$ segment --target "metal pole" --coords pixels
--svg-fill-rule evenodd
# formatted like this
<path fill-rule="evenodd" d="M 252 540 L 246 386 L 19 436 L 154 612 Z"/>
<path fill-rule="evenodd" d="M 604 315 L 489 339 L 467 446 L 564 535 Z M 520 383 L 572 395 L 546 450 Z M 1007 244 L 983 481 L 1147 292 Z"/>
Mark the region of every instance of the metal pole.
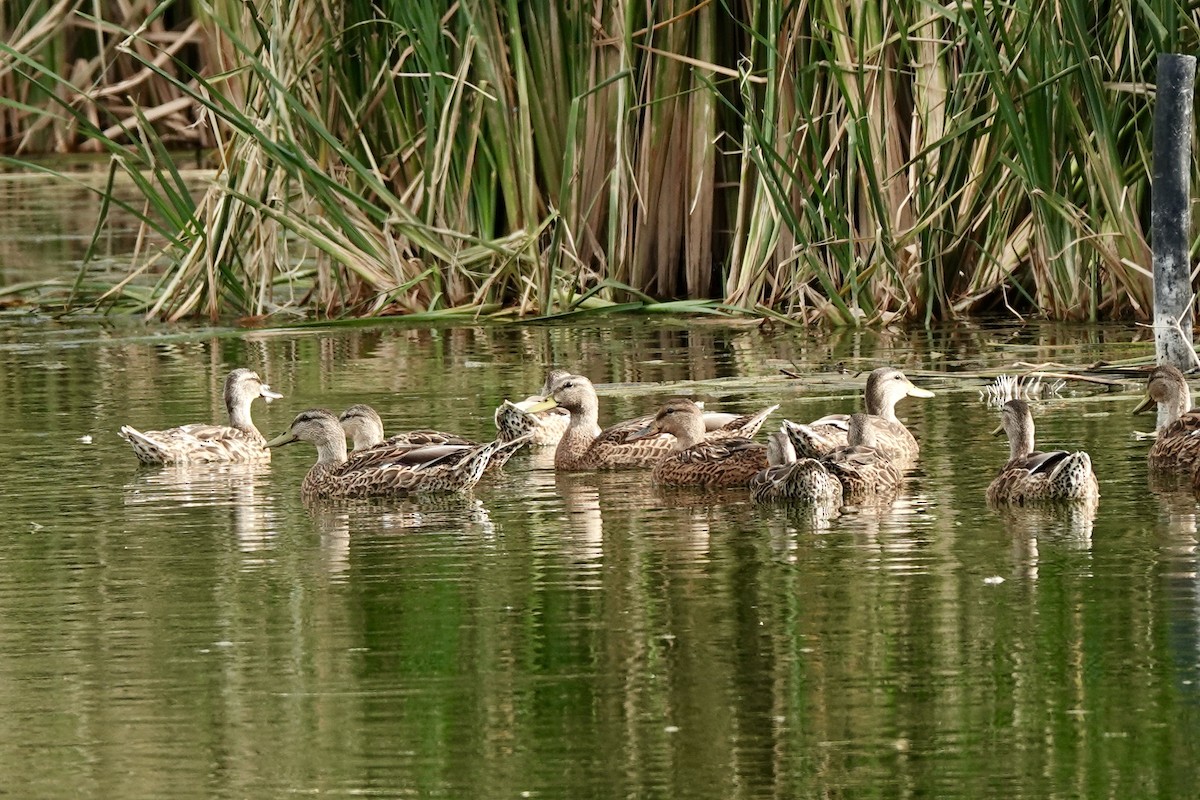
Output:
<path fill-rule="evenodd" d="M 1157 363 L 1170 363 L 1185 371 L 1197 364 L 1192 342 L 1193 313 L 1188 250 L 1191 225 L 1190 202 L 1190 167 L 1196 57 L 1161 53 L 1158 58 L 1153 128 L 1153 157 L 1151 234 L 1154 286 L 1154 326 Z"/>

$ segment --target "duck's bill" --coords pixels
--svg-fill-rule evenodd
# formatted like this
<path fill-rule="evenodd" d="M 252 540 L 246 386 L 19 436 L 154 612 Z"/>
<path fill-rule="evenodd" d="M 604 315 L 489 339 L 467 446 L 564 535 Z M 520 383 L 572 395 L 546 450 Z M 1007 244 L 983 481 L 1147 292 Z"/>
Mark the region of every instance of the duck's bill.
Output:
<path fill-rule="evenodd" d="M 270 389 L 267 385 L 262 385 L 260 388 L 260 395 L 268 404 L 276 399 L 282 399 L 283 395 Z"/>
<path fill-rule="evenodd" d="M 553 398 L 548 397 L 546 398 L 535 398 L 534 402 L 524 401 L 517 406 L 528 413 L 536 413 L 552 409 L 558 407 L 558 405 Z"/>
<path fill-rule="evenodd" d="M 544 402 L 546 398 L 539 396 L 531 396 L 522 401 L 514 402 L 507 400 L 503 402 L 504 407 L 513 409 L 518 412 L 528 415 L 535 413 L 532 408 L 540 403 Z"/>
<path fill-rule="evenodd" d="M 627 442 L 639 440 L 658 435 L 659 431 L 652 425 L 644 427 L 626 435 L 625 439 Z"/>
<path fill-rule="evenodd" d="M 1151 397 L 1148 395 L 1130 412 L 1133 414 L 1145 413 L 1157 407 L 1157 402 Z"/>
<path fill-rule="evenodd" d="M 930 398 L 934 397 L 934 393 L 928 390 L 910 384 L 907 394 L 911 397 L 924 398 Z"/>
<path fill-rule="evenodd" d="M 284 433 L 267 442 L 265 446 L 268 448 L 272 448 L 281 446 L 295 442 L 297 438 L 291 430 Z"/>

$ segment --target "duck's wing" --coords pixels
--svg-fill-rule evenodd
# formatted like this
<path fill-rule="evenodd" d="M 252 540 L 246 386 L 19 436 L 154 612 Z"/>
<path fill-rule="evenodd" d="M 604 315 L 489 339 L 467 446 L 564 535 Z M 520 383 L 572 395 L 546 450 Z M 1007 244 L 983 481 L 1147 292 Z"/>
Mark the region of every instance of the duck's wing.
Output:
<path fill-rule="evenodd" d="M 256 436 L 233 427 L 203 423 L 195 423 L 168 429 L 142 432 L 130 426 L 122 426 L 119 434 L 128 441 L 141 461 L 148 464 L 230 462 L 240 461 L 269 460 L 269 451 L 264 450 L 262 436 Z"/>
<path fill-rule="evenodd" d="M 785 420 L 782 428 L 791 441 L 798 458 L 820 458 L 833 451 L 847 445 L 849 419 L 848 415 L 829 415 L 807 424 Z"/>

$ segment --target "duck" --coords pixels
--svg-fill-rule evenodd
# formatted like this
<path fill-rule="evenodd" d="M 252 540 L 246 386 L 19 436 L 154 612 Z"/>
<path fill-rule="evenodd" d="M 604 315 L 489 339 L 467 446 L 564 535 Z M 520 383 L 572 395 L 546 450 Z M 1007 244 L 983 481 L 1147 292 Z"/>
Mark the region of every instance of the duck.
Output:
<path fill-rule="evenodd" d="M 295 417 L 288 430 L 266 443 L 266 447 L 275 448 L 301 441 L 309 442 L 317 448 L 318 460 L 305 476 L 301 486 L 301 495 L 307 498 L 369 498 L 431 492 L 461 492 L 471 489 L 479 480 L 495 454 L 524 446 L 528 438 L 506 442 L 499 439 L 476 447 L 440 446 L 424 447 L 384 455 L 368 451 L 353 459 L 348 459 L 345 433 L 336 415 L 325 409 L 316 408 L 303 411 Z"/>
<path fill-rule="evenodd" d="M 840 506 L 843 502 L 843 486 L 819 460 L 811 458 L 799 459 L 787 433 L 781 430 L 769 434 L 767 444 L 768 467 L 755 475 L 750 482 L 752 500 L 762 503 L 776 501 L 797 501 L 819 506 Z"/>
<path fill-rule="evenodd" d="M 755 478 L 752 487 L 755 499 L 770 500 L 780 499 L 801 500 L 816 503 L 830 502 L 832 493 L 828 487 L 831 481 L 838 484 L 837 503 L 862 503 L 870 499 L 894 496 L 903 483 L 903 472 L 876 447 L 876 433 L 868 415 L 860 412 L 850 415 L 848 422 L 848 443 L 816 459 L 797 457 L 790 429 L 786 422 L 777 433 L 772 433 L 767 456 L 772 466 Z"/>
<path fill-rule="evenodd" d="M 1098 484 L 1089 455 L 1083 451 L 1070 452 L 1060 450 L 1040 453 L 1034 449 L 1034 425 L 1029 403 L 1015 398 L 1003 404 L 1001 415 L 1001 424 L 993 431 L 993 435 L 1007 434 L 1010 448 L 1010 458 L 991 482 L 986 491 L 988 502 L 994 505 L 1012 504 L 1021 505 L 1043 501 L 1070 501 L 1095 502 L 1099 496 Z"/>
<path fill-rule="evenodd" d="M 570 424 L 556 447 L 554 461 L 556 470 L 570 471 L 653 466 L 673 449 L 675 443 L 670 436 L 646 436 L 635 439 L 631 436 L 643 430 L 655 420 L 653 415 L 620 422 L 601 431 L 598 424 L 598 400 L 593 384 L 583 375 L 567 374 L 556 379 L 549 388 L 547 396 L 526 410 L 531 413 L 554 407 L 566 408 L 570 415 Z M 754 435 L 778 405 L 773 405 L 752 415 L 713 414 L 703 411 L 701 421 L 710 438 L 748 438 Z"/>
<path fill-rule="evenodd" d="M 267 403 L 284 396 L 269 387 L 255 371 L 244 368 L 231 370 L 224 382 L 223 395 L 229 418 L 229 425 L 195 423 L 162 430 L 141 431 L 129 425 L 122 426 L 118 434 L 131 445 L 140 462 L 149 465 L 217 463 L 258 463 L 270 461 L 270 451 L 265 448 L 266 440 L 254 425 L 251 416 L 251 404 L 260 397 Z"/>
<path fill-rule="evenodd" d="M 497 429 L 504 435 L 515 437 L 531 431 L 534 435 L 530 442 L 531 446 L 548 447 L 557 446 L 570 423 L 570 413 L 565 409 L 560 407 L 548 408 L 534 413 L 528 410 L 549 395 L 554 382 L 571 374 L 565 369 L 550 369 L 539 393 L 517 402 L 506 400 L 495 410 L 494 419 Z"/>
<path fill-rule="evenodd" d="M 894 497 L 903 483 L 903 471 L 878 447 L 879 427 L 872 424 L 870 415 L 861 412 L 850 415 L 848 422 L 848 444 L 836 449 L 819 460 L 843 487 L 844 503 L 861 503 L 869 499 L 880 497 Z"/>
<path fill-rule="evenodd" d="M 479 443 L 458 435 L 436 430 L 417 430 L 404 432 L 385 438 L 382 419 L 374 408 L 365 404 L 356 404 L 347 408 L 339 417 L 339 422 L 351 447 L 351 453 L 359 453 L 381 447 L 389 448 L 404 447 L 412 448 L 445 445 L 475 446 Z"/>
<path fill-rule="evenodd" d="M 1191 410 L 1190 391 L 1183 373 L 1176 367 L 1170 364 L 1162 364 L 1154 368 L 1148 375 L 1146 396 L 1132 413 L 1144 413 L 1158 408 L 1164 410 L 1162 425 L 1158 427 L 1156 439 L 1148 453 L 1148 463 L 1151 468 L 1162 470 L 1193 470 L 1200 462 L 1200 411 Z"/>
<path fill-rule="evenodd" d="M 385 438 L 382 419 L 374 408 L 365 404 L 355 404 L 344 411 L 338 418 L 347 438 L 353 445 L 349 455 L 351 459 L 369 457 L 375 461 L 387 460 L 392 453 L 404 453 L 414 450 L 436 447 L 441 448 L 440 453 L 448 453 L 458 449 L 471 449 L 484 443 L 440 430 L 424 429 L 404 432 Z M 488 466 L 488 472 L 494 472 L 502 468 L 519 448 L 509 448 L 493 455 Z M 498 427 L 498 440 L 506 442 L 516 441 L 530 431 L 517 431 Z"/>
<path fill-rule="evenodd" d="M 693 486 L 711 488 L 747 487 L 755 477 L 769 466 L 767 446 L 743 437 L 730 436 L 715 439 L 707 438 L 702 409 L 688 398 L 673 398 L 663 405 L 649 425 L 629 435 L 630 441 L 643 441 L 664 433 L 672 434 L 673 439 L 667 439 L 671 450 L 654 464 L 652 478 L 655 483 L 670 486 Z"/>
<path fill-rule="evenodd" d="M 915 385 L 897 367 L 885 366 L 873 370 L 868 377 L 864 393 L 864 404 L 869 423 L 875 434 L 876 448 L 890 461 L 906 468 L 917 461 L 920 446 L 913 435 L 896 416 L 895 409 L 898 402 L 906 397 L 929 398 L 934 396 L 932 392 Z M 789 434 L 798 457 L 818 458 L 848 444 L 849 415 L 835 414 L 826 416 L 807 424 L 788 421 Z"/>

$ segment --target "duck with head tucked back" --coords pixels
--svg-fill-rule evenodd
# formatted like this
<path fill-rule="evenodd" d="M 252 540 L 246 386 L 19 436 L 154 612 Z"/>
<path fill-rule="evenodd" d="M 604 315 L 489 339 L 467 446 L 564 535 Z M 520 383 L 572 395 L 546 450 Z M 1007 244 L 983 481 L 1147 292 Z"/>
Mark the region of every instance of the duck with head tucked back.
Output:
<path fill-rule="evenodd" d="M 776 431 L 768 436 L 767 451 L 768 467 L 755 475 L 750 484 L 753 499 L 758 502 L 783 501 L 792 501 L 818 506 L 833 507 L 840 506 L 843 501 L 843 486 L 819 460 L 811 458 L 798 459 L 790 439 L 784 431 Z"/>
<path fill-rule="evenodd" d="M 670 435 L 632 437 L 653 421 L 654 417 L 649 416 L 623 421 L 603 430 L 598 426 L 598 400 L 593 384 L 584 376 L 568 374 L 557 379 L 551 384 L 549 396 L 528 410 L 535 412 L 548 408 L 561 407 L 570 411 L 570 423 L 555 451 L 555 466 L 557 470 L 569 471 L 652 466 L 675 445 Z M 752 436 L 778 406 L 774 405 L 752 415 L 736 415 L 701 412 L 701 420 L 706 435 L 711 439 Z"/>
<path fill-rule="evenodd" d="M 377 411 L 371 406 L 364 404 L 355 404 L 346 409 L 338 418 L 347 438 L 352 444 L 352 453 L 359 453 L 378 448 L 389 448 L 406 447 L 411 448 L 444 445 L 474 446 L 479 443 L 458 435 L 436 430 L 413 430 L 385 437 L 383 422 Z"/>
<path fill-rule="evenodd" d="M 868 499 L 894 497 L 903 482 L 903 474 L 875 445 L 875 432 L 866 414 L 856 413 L 849 417 L 848 444 L 817 459 L 796 457 L 791 427 L 785 422 L 780 432 L 773 434 L 768 456 L 772 466 L 757 476 L 752 486 L 756 500 L 799 500 L 811 503 L 828 503 L 831 495 L 829 488 L 830 482 L 837 483 L 837 503 L 862 503 Z"/>
<path fill-rule="evenodd" d="M 1040 452 L 1034 449 L 1034 424 L 1029 405 L 1024 400 L 1013 399 L 1003 405 L 1001 424 L 993 431 L 993 435 L 1007 434 L 1010 447 L 1010 458 L 987 488 L 987 500 L 993 504 L 1022 504 L 1044 501 L 1072 501 L 1095 502 L 1099 496 L 1098 484 L 1088 453 L 1081 451 L 1072 452 L 1060 451 Z"/>
<path fill-rule="evenodd" d="M 1146 397 L 1132 412 L 1136 414 L 1162 408 L 1162 424 L 1158 427 L 1156 438 L 1148 453 L 1148 462 L 1151 468 L 1162 470 L 1191 470 L 1200 463 L 1200 411 L 1191 410 L 1189 388 L 1183 373 L 1173 365 L 1163 364 L 1154 368 L 1148 376 Z"/>
<path fill-rule="evenodd" d="M 671 451 L 655 464 L 652 475 L 654 482 L 662 485 L 720 488 L 749 486 L 756 475 L 769 466 L 767 447 L 742 437 L 728 437 L 707 440 L 702 410 L 692 401 L 685 398 L 674 398 L 665 404 L 647 427 L 630 437 L 639 441 L 667 432 L 674 437 Z"/>
<path fill-rule="evenodd" d="M 528 433 L 534 434 L 530 444 L 537 446 L 554 446 L 558 444 L 570 423 L 570 414 L 566 409 L 559 407 L 547 408 L 534 412 L 528 410 L 534 406 L 542 403 L 551 391 L 551 386 L 557 381 L 569 375 L 568 371 L 561 369 L 550 369 L 539 393 L 518 402 L 505 401 L 496 410 L 494 416 L 496 427 L 504 434 L 514 437 Z"/>
<path fill-rule="evenodd" d="M 869 415 L 860 412 L 849 416 L 848 445 L 833 451 L 822 458 L 821 462 L 843 486 L 844 503 L 861 503 L 870 498 L 894 498 L 903 483 L 903 472 L 884 453 L 878 446 L 878 427 L 871 424 Z"/>
<path fill-rule="evenodd" d="M 268 403 L 283 396 L 273 390 L 252 370 L 240 368 L 230 372 L 224 383 L 223 396 L 229 419 L 229 425 L 194 423 L 163 430 L 141 431 L 127 425 L 120 428 L 120 434 L 132 447 L 139 460 L 145 464 L 253 463 L 270 461 L 270 451 L 265 448 L 266 441 L 251 420 L 251 404 L 260 397 Z"/>
<path fill-rule="evenodd" d="M 267 447 L 274 448 L 300 441 L 309 442 L 317 448 L 318 460 L 302 481 L 301 492 L 306 497 L 331 498 L 360 498 L 390 496 L 415 493 L 466 491 L 477 483 L 494 454 L 523 446 L 528 439 L 506 442 L 498 440 L 471 448 L 435 446 L 394 453 L 389 457 L 368 456 L 348 460 L 345 435 L 337 417 L 325 409 L 312 409 L 299 413 L 286 432 L 268 442 Z"/>
<path fill-rule="evenodd" d="M 867 380 L 864 395 L 864 404 L 869 426 L 874 434 L 877 449 L 889 460 L 905 468 L 912 465 L 919 455 L 919 446 L 914 436 L 896 416 L 895 409 L 898 402 L 906 397 L 933 398 L 932 392 L 914 385 L 900 370 L 893 367 L 880 367 L 871 372 Z M 849 415 L 835 414 L 826 416 L 807 424 L 788 422 L 789 434 L 798 456 L 818 458 L 848 444 Z"/>
<path fill-rule="evenodd" d="M 401 455 L 418 449 L 439 448 L 436 452 L 442 454 L 478 447 L 483 443 L 454 434 L 438 430 L 424 429 L 404 432 L 385 438 L 382 419 L 370 405 L 357 404 L 348 408 L 340 415 L 339 420 L 347 438 L 354 445 L 349 457 L 353 459 L 368 459 L 375 462 L 387 461 L 394 455 Z M 502 468 L 508 460 L 519 448 L 509 448 L 494 454 L 488 465 L 488 472 L 494 472 Z M 524 434 L 512 434 L 500 428 L 497 439 L 506 442 L 521 438 Z"/>

